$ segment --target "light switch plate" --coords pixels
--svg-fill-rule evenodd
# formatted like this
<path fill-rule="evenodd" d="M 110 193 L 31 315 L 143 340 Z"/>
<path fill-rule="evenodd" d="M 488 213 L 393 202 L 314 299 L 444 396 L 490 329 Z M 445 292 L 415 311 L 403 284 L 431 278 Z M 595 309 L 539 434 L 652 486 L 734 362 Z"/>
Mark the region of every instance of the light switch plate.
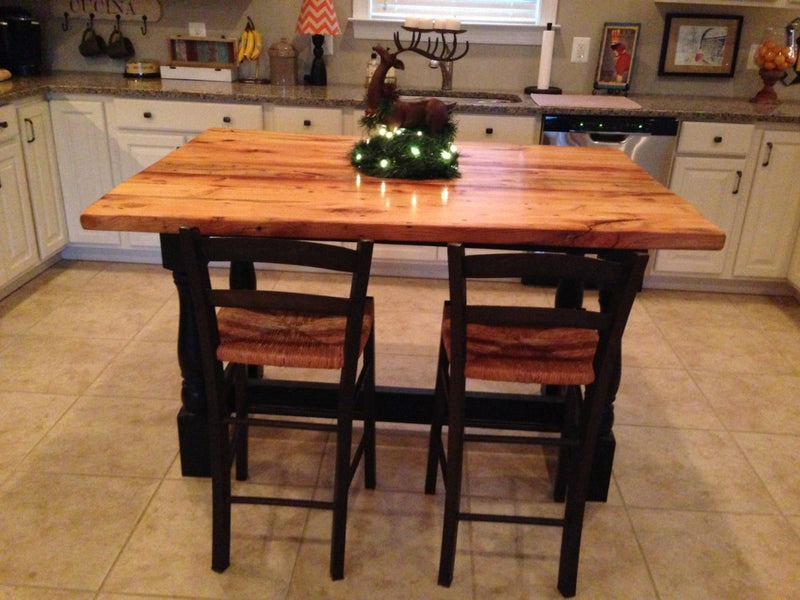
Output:
<path fill-rule="evenodd" d="M 589 56 L 589 51 L 591 40 L 589 37 L 574 37 L 572 45 L 571 62 L 574 63 L 584 63 L 588 62 Z"/>

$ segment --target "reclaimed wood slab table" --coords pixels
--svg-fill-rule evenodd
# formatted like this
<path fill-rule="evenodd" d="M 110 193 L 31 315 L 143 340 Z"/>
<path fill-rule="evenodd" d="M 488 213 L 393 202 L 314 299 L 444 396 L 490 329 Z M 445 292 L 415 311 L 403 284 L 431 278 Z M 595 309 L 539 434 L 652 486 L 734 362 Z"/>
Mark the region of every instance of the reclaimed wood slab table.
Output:
<path fill-rule="evenodd" d="M 204 399 L 195 338 L 176 241 L 180 226 L 197 226 L 201 233 L 349 241 L 365 238 L 380 242 L 442 245 L 452 242 L 498 247 L 565 247 L 599 251 L 616 248 L 637 251 L 657 249 L 716 250 L 724 246 L 725 234 L 688 203 L 669 191 L 617 149 L 469 143 L 459 144 L 461 178 L 449 180 L 413 180 L 383 179 L 362 175 L 348 163 L 354 137 L 301 135 L 246 130 L 210 129 L 109 192 L 82 212 L 81 223 L 87 229 L 161 233 L 163 265 L 173 272 L 180 299 L 178 354 L 183 380 L 181 412 L 178 419 L 183 474 L 204 475 L 208 473 Z M 605 445 L 600 446 L 598 485 L 593 484 L 592 499 L 605 499 L 613 456 L 612 412 L 609 417 Z M 428 404 L 432 391 L 426 390 L 422 402 Z"/>

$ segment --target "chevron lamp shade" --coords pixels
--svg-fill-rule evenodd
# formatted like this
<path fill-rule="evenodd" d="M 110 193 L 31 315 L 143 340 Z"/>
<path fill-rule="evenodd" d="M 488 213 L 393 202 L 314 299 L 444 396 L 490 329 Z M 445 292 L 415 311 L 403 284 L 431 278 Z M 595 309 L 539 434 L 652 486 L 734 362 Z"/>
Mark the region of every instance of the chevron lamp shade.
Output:
<path fill-rule="evenodd" d="M 303 0 L 301 9 L 295 28 L 296 33 L 311 34 L 340 34 L 341 30 L 339 24 L 332 0 Z"/>

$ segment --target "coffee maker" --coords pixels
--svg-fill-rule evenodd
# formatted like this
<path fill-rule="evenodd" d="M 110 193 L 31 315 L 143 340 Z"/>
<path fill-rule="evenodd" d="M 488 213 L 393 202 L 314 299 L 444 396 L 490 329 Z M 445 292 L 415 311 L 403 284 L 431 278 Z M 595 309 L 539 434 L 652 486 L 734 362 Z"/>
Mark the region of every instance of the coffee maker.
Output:
<path fill-rule="evenodd" d="M 36 75 L 42 73 L 41 28 L 40 23 L 34 19 L 28 11 L 17 7 L 0 7 L 0 68 L 8 69 L 12 74 L 22 76 Z"/>

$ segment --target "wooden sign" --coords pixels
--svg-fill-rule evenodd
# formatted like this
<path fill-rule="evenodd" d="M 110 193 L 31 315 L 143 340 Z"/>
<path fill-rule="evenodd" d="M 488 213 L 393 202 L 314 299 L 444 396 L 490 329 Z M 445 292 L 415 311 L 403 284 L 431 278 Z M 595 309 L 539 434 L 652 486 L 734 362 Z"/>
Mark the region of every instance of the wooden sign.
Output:
<path fill-rule="evenodd" d="M 140 21 L 145 17 L 147 22 L 155 22 L 160 20 L 162 11 L 160 0 L 52 0 L 51 5 L 51 13 L 55 16 L 62 18 L 83 17 L 89 18 L 93 14 L 95 19 L 106 20 L 116 20 L 118 15 L 122 21 Z"/>

